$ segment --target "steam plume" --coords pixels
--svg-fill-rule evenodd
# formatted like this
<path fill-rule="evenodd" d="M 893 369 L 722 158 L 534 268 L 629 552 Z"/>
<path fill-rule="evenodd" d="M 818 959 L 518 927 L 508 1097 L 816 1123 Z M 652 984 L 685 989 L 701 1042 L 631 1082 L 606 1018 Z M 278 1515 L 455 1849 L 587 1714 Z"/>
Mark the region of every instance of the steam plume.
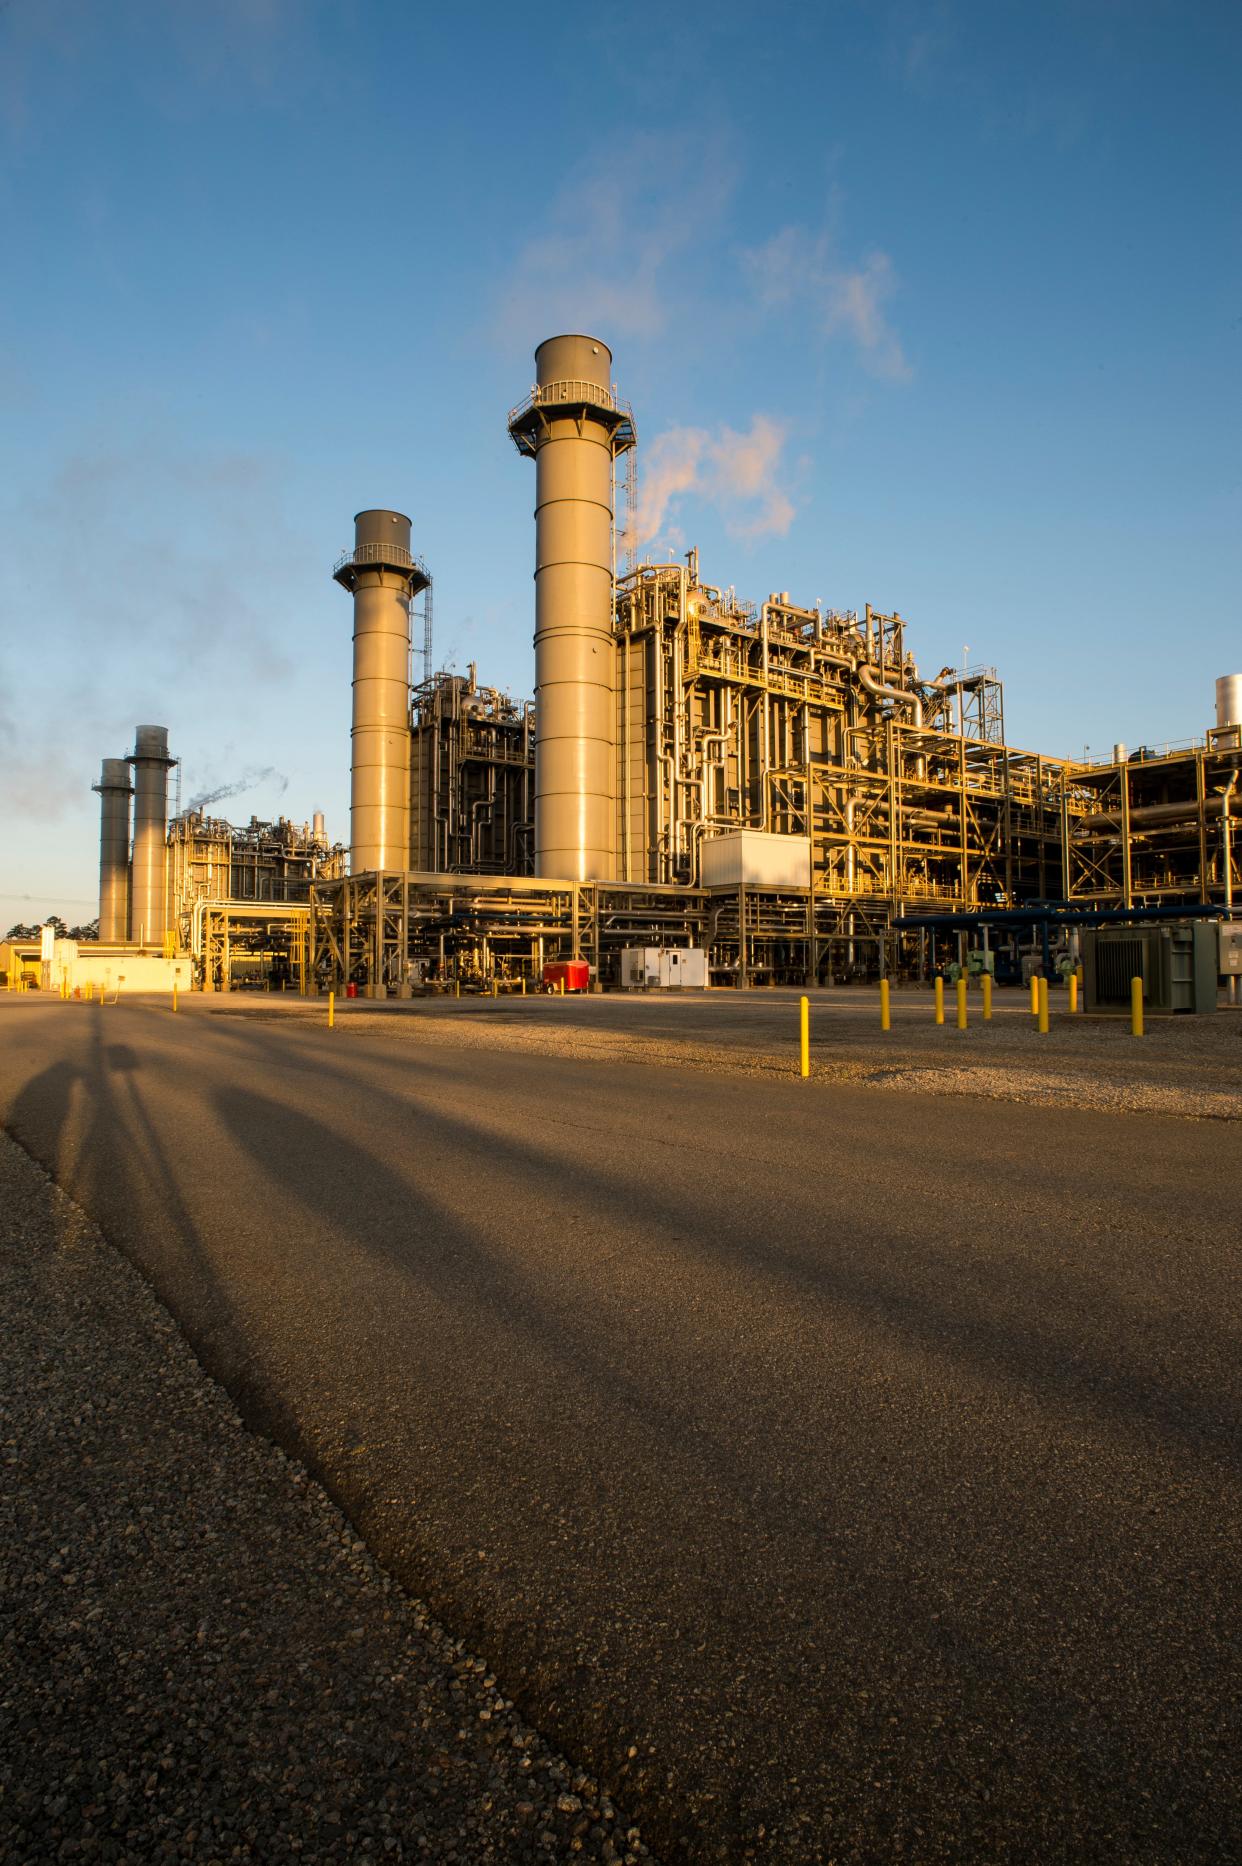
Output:
<path fill-rule="evenodd" d="M 287 788 L 288 779 L 272 767 L 247 767 L 237 780 L 194 796 L 189 800 L 188 809 L 192 811 L 202 809 L 264 784 L 271 783 L 276 785 L 278 795 L 282 795 Z"/>
<path fill-rule="evenodd" d="M 766 415 L 755 415 L 747 433 L 723 426 L 714 432 L 696 428 L 677 428 L 657 437 L 646 453 L 640 484 L 634 549 L 640 548 L 663 531 L 674 502 L 689 492 L 721 510 L 730 534 L 750 540 L 768 534 L 785 535 L 796 512 L 792 501 L 777 479 L 786 437 L 784 426 Z"/>

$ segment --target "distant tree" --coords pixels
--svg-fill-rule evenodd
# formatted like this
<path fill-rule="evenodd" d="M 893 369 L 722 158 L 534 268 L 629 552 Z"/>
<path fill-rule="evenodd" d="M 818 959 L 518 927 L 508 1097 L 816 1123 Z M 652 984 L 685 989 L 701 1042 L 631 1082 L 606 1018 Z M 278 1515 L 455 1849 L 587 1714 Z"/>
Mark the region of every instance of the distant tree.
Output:
<path fill-rule="evenodd" d="M 40 938 L 43 924 L 47 924 L 53 926 L 56 938 L 77 937 L 96 937 L 97 935 L 88 935 L 82 930 L 76 930 L 71 934 L 62 918 L 57 915 L 50 915 L 45 923 L 15 924 L 4 937 L 8 940 L 26 941 Z"/>
<path fill-rule="evenodd" d="M 97 942 L 99 938 L 99 920 L 97 916 L 91 922 L 71 928 L 68 934 L 69 939 L 81 942 Z"/>

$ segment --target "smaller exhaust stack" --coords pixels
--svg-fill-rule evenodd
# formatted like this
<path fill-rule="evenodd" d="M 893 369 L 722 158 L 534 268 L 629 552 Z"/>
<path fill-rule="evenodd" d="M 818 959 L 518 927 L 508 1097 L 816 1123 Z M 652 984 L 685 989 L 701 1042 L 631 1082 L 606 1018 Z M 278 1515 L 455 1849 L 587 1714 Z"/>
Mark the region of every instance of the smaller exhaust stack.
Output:
<path fill-rule="evenodd" d="M 128 937 L 129 897 L 130 890 L 129 871 L 130 801 L 133 790 L 128 759 L 104 758 L 100 780 L 92 788 L 101 796 L 99 915 L 99 941 L 124 944 Z"/>
<path fill-rule="evenodd" d="M 130 939 L 144 946 L 162 946 L 167 926 L 166 869 L 167 805 L 167 772 L 175 760 L 169 756 L 167 727 L 140 724 L 136 729 L 134 751 L 129 762 L 134 766 L 134 830 L 130 898 Z"/>
<path fill-rule="evenodd" d="M 430 581 L 425 565 L 411 553 L 411 520 L 391 509 L 369 509 L 355 515 L 355 545 L 335 565 L 332 576 L 353 597 L 353 717 L 352 721 L 350 871 L 354 874 L 371 871 L 405 871 L 410 865 L 410 602 Z"/>
<path fill-rule="evenodd" d="M 1242 673 L 1217 677 L 1215 684 L 1216 733 L 1225 735 L 1223 741 L 1218 738 L 1218 744 L 1234 747 L 1242 745 Z"/>

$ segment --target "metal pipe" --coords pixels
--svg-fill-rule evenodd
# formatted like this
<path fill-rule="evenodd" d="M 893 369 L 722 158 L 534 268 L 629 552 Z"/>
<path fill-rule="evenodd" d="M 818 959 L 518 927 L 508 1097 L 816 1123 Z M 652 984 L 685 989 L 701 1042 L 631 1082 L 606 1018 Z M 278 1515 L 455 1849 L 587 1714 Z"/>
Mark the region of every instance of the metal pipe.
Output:
<path fill-rule="evenodd" d="M 370 508 L 355 515 L 355 545 L 335 565 L 332 576 L 353 596 L 353 709 L 351 743 L 351 873 L 388 869 L 404 873 L 410 866 L 410 704 L 411 604 L 415 595 L 429 586 L 427 568 L 411 554 L 411 520 L 397 511 Z"/>
<path fill-rule="evenodd" d="M 634 441 L 632 419 L 617 403 L 611 384 L 611 353 L 602 342 L 581 334 L 549 338 L 536 349 L 536 384 L 528 400 L 510 413 L 509 431 L 519 450 L 536 461 L 535 660 L 537 720 L 535 787 L 535 873 L 584 881 L 614 878 L 616 865 L 616 737 L 613 623 L 613 463 Z"/>
<path fill-rule="evenodd" d="M 174 761 L 168 754 L 168 728 L 141 724 L 135 730 L 135 748 L 130 760 L 134 769 L 134 827 L 130 895 L 130 938 L 138 944 L 162 946 L 167 926 L 166 875 L 167 805 L 167 773 Z"/>
<path fill-rule="evenodd" d="M 769 603 L 765 602 L 761 607 L 760 623 L 762 670 L 762 705 L 760 773 L 760 800 L 759 827 L 766 831 L 769 827 L 768 774 L 770 767 L 769 676 L 770 672 Z"/>
<path fill-rule="evenodd" d="M 1128 820 L 1131 826 L 1148 827 L 1164 827 L 1197 820 L 1199 807 L 1198 800 L 1192 797 L 1183 803 L 1167 803 L 1129 807 Z M 1091 831 L 1119 830 L 1122 823 L 1121 812 L 1099 812 L 1081 818 L 1072 826 Z M 1205 797 L 1203 804 L 1204 814 L 1209 816 L 1221 813 L 1222 805 L 1218 798 Z"/>
<path fill-rule="evenodd" d="M 128 939 L 129 884 L 130 799 L 133 790 L 128 759 L 104 758 L 102 764 L 100 780 L 93 788 L 101 797 L 100 827 L 99 941 L 121 944 Z"/>
<path fill-rule="evenodd" d="M 924 723 L 923 702 L 918 695 L 903 688 L 894 686 L 877 678 L 870 668 L 860 665 L 857 670 L 859 681 L 864 690 L 873 697 L 885 699 L 911 708 L 911 725 L 914 730 L 921 731 Z M 926 760 L 920 753 L 915 760 L 915 779 L 922 782 L 926 776 Z"/>
<path fill-rule="evenodd" d="M 1231 802 L 1238 779 L 1238 771 L 1234 770 L 1222 794 L 1221 803 L 1224 874 L 1224 916 L 1226 921 L 1232 920 L 1233 900 L 1232 867 L 1232 819 Z M 1237 1004 L 1237 974 L 1230 974 L 1227 987 L 1228 1001 L 1231 1005 Z"/>

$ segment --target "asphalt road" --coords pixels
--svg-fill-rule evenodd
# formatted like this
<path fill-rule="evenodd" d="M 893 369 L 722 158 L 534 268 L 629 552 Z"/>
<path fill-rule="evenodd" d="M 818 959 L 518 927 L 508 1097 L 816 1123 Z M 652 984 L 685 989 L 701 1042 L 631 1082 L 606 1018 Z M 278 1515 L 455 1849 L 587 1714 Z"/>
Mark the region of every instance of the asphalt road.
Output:
<path fill-rule="evenodd" d="M 0 1009 L 0 1119 L 142 1267 L 249 1416 L 320 1471 L 383 1559 L 484 1653 L 533 1723 L 609 1783 L 666 1861 L 1236 1861 L 1242 1851 L 1238 1649 L 1242 1382 L 1238 1255 L 1242 1144 L 1237 1125 L 1109 1116 L 475 1050 L 411 1049 L 380 1031 L 12 999 Z"/>

